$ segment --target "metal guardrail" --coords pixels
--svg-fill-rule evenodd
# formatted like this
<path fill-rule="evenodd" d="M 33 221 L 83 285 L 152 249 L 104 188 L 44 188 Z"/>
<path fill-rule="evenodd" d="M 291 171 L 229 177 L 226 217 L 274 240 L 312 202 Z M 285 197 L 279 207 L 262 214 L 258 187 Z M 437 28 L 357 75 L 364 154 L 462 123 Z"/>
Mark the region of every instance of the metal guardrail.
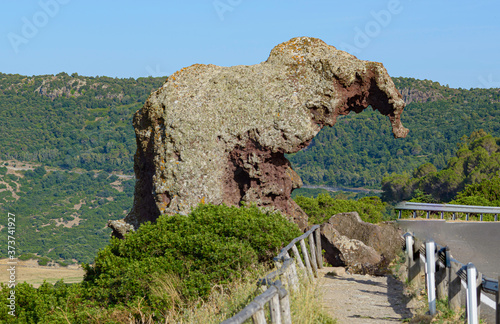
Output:
<path fill-rule="evenodd" d="M 403 248 L 406 253 L 408 272 L 408 281 L 419 283 L 420 276 L 425 268 L 426 287 L 428 293 L 429 311 L 431 315 L 436 315 L 436 298 L 443 299 L 448 298 L 448 306 L 452 309 L 456 309 L 460 308 L 462 303 L 460 292 L 463 286 L 466 290 L 467 323 L 475 324 L 479 323 L 479 306 L 481 302 L 490 307 L 496 310 L 496 323 L 500 324 L 500 298 L 499 287 L 500 277 L 496 280 L 488 278 L 481 274 L 471 262 L 465 265 L 453 258 L 448 247 L 442 247 L 431 240 L 421 244 L 417 243 L 412 233 L 406 233 L 403 237 Z M 495 301 L 489 298 L 485 293 L 491 294 L 495 294 Z"/>
<path fill-rule="evenodd" d="M 457 220 L 457 214 L 465 214 L 467 220 L 469 220 L 469 215 L 473 214 L 476 215 L 480 215 L 480 221 L 483 221 L 483 214 L 494 214 L 495 216 L 494 221 L 498 221 L 498 214 L 500 214 L 500 207 L 478 206 L 465 205 L 443 204 L 417 203 L 413 202 L 399 202 L 394 208 L 395 210 L 399 210 L 398 218 L 401 219 L 403 210 L 408 210 L 413 211 L 413 218 L 417 217 L 416 216 L 416 211 L 423 211 L 427 212 L 426 218 L 430 218 L 430 212 L 440 212 L 441 219 L 444 219 L 444 213 L 452 213 L 452 220 Z"/>
<path fill-rule="evenodd" d="M 318 268 L 322 268 L 322 255 L 320 233 L 320 225 L 314 225 L 311 229 L 302 235 L 292 240 L 288 245 L 283 248 L 277 256 L 273 259 L 278 270 L 271 272 L 263 278 L 258 280 L 258 286 L 265 288 L 264 292 L 258 296 L 242 310 L 232 317 L 222 322 L 221 324 L 240 324 L 249 319 L 252 318 L 254 324 L 265 324 L 265 306 L 269 303 L 269 312 L 272 323 L 279 324 L 291 324 L 290 302 L 288 292 L 283 286 L 281 280 L 275 278 L 282 278 L 285 286 L 295 291 L 299 289 L 299 278 L 297 273 L 296 264 L 298 264 L 302 279 L 308 279 L 312 281 L 318 276 L 317 272 Z M 302 258 L 296 245 L 298 242 L 301 248 Z M 309 246 L 308 250 L 304 241 L 308 238 Z M 293 251 L 294 257 L 290 257 L 289 251 Z"/>

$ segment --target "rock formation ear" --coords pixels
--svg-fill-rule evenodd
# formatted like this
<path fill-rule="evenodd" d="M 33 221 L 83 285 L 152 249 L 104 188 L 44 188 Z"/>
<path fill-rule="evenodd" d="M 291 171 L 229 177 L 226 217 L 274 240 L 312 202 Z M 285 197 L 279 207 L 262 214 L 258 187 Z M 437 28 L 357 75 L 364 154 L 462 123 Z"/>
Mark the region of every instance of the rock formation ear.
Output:
<path fill-rule="evenodd" d="M 256 65 L 225 67 L 197 64 L 180 70 L 169 77 L 162 87 L 152 94 L 134 117 L 137 146 L 134 169 L 137 181 L 133 208 L 123 220 L 109 222 L 115 236 L 121 237 L 129 230 L 136 229 L 144 221 L 155 221 L 160 214 L 187 214 L 200 203 L 236 205 L 243 203 L 252 203 L 280 211 L 303 228 L 307 225 L 307 216 L 290 197 L 291 191 L 302 183 L 283 154 L 296 152 L 307 146 L 324 125 L 333 126 L 338 115 L 345 115 L 352 111 L 358 113 L 370 106 L 389 117 L 395 137 L 405 137 L 408 131 L 399 120 L 404 107 L 402 98 L 382 64 L 360 60 L 315 38 L 298 37 L 276 46 L 266 61 Z"/>

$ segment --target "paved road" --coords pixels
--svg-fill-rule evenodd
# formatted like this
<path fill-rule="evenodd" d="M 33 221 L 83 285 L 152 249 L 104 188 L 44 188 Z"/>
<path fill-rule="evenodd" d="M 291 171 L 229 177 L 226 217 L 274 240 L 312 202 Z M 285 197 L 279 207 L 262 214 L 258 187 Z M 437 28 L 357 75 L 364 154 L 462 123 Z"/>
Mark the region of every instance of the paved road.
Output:
<path fill-rule="evenodd" d="M 497 279 L 500 274 L 500 222 L 447 222 L 439 220 L 399 220 L 400 227 L 412 232 L 418 237 L 424 240 L 431 239 L 443 246 L 448 245 L 453 257 L 462 263 L 472 262 L 481 273 L 490 278 Z M 481 306 L 481 316 L 488 323 L 494 323 L 494 314 L 492 309 L 486 306 Z"/>
<path fill-rule="evenodd" d="M 465 264 L 469 262 L 473 262 L 480 272 L 491 278 L 497 279 L 500 274 L 500 222 L 447 222 L 439 220 L 398 220 L 401 227 L 413 232 L 418 237 L 422 239 L 432 239 L 442 246 L 449 245 L 452 257 Z"/>

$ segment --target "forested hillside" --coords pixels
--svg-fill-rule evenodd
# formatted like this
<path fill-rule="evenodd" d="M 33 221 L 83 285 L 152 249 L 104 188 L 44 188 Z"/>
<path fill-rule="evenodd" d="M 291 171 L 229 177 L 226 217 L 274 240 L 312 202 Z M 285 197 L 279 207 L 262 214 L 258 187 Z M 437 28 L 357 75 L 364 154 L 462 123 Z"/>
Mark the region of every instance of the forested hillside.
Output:
<path fill-rule="evenodd" d="M 108 219 L 120 219 L 132 207 L 134 180 L 110 174 L 133 175 L 133 158 L 136 148 L 132 119 L 133 113 L 140 108 L 151 92 L 162 84 L 165 78 L 116 79 L 105 77 L 86 77 L 61 73 L 55 76 L 28 76 L 0 74 L 0 166 L 33 169 L 29 171 L 0 169 L 0 212 L 17 214 L 17 232 L 25 234 L 18 236 L 18 253 L 30 252 L 56 260 L 62 259 L 88 263 L 99 249 L 107 244 L 111 230 L 105 227 Z M 408 179 L 415 168 L 430 161 L 437 172 L 446 167 L 448 159 L 454 157 L 463 135 L 470 136 L 474 130 L 483 129 L 495 137 L 500 135 L 500 89 L 452 89 L 434 82 L 403 78 L 394 78 L 408 105 L 403 115 L 403 124 L 411 130 L 406 139 L 394 140 L 387 118 L 372 110 L 340 117 L 335 127 L 323 129 L 308 148 L 289 157 L 293 165 L 306 184 L 380 188 L 383 176 L 406 173 Z M 5 250 L 0 250 L 0 255 L 6 256 Z M 5 227 L 0 232 L 5 235 Z"/>
<path fill-rule="evenodd" d="M 122 171 L 131 174 L 133 170 L 133 155 L 135 151 L 135 140 L 132 124 L 132 114 L 141 107 L 151 92 L 156 89 L 164 82 L 165 78 L 155 78 L 123 79 L 104 77 L 83 77 L 73 74 L 61 73 L 55 76 L 50 75 L 29 77 L 18 75 L 0 74 L 0 160 L 16 159 L 21 161 L 40 162 L 46 165 L 57 166 L 68 169 L 79 167 L 87 170 L 98 169 L 109 171 Z"/>
<path fill-rule="evenodd" d="M 149 94 L 164 82 L 164 78 L 115 79 L 106 77 L 85 77 L 61 73 L 55 76 L 25 76 L 0 74 L 0 167 L 0 195 L 0 212 L 6 215 L 9 211 L 17 216 L 16 228 L 17 232 L 17 254 L 35 253 L 56 260 L 74 260 L 78 262 L 91 262 L 99 249 L 107 245 L 111 231 L 106 225 L 108 220 L 123 218 L 132 205 L 135 180 L 129 178 L 133 175 L 133 157 L 136 147 L 132 121 L 133 113 L 142 106 Z M 128 179 L 110 174 L 111 172 L 128 174 Z M 0 256 L 6 257 L 6 244 L 0 250 Z M 20 169 L 33 169 L 28 171 L 13 171 L 13 167 Z M 6 227 L 1 232 L 6 234 Z"/>
<path fill-rule="evenodd" d="M 384 191 L 382 197 L 386 201 L 399 201 L 413 199 L 424 202 L 449 202 L 453 199 L 461 199 L 460 204 L 469 204 L 473 202 L 470 197 L 474 197 L 474 204 L 481 205 L 489 205 L 493 202 L 497 204 L 500 199 L 498 184 L 498 178 L 500 174 L 500 137 L 494 137 L 481 130 L 473 133 L 468 137 L 463 137 L 460 143 L 460 148 L 454 157 L 450 158 L 445 168 L 439 171 L 432 163 L 425 163 L 414 170 L 412 174 L 406 172 L 401 174 L 393 174 L 384 178 L 382 187 Z M 483 199 L 478 199 L 479 195 Z"/>

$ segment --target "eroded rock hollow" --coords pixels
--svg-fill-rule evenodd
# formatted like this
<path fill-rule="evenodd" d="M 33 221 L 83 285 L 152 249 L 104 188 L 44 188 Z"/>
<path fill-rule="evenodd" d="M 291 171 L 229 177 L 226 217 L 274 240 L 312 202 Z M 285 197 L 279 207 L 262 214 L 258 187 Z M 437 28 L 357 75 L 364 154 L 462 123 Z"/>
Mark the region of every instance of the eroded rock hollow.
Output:
<path fill-rule="evenodd" d="M 382 63 L 363 61 L 316 38 L 300 37 L 275 46 L 266 61 L 256 65 L 224 67 L 196 64 L 178 71 L 169 77 L 162 87 L 152 94 L 141 109 L 136 112 L 133 122 L 136 134 L 137 148 L 134 165 L 136 180 L 134 204 L 129 214 L 122 220 L 108 222 L 115 236 L 120 237 L 147 221 L 154 221 L 162 214 L 189 213 L 191 209 L 201 203 L 236 205 L 246 202 L 277 209 L 304 228 L 307 223 L 307 216 L 290 197 L 292 190 L 301 186 L 302 182 L 283 154 L 296 152 L 307 146 L 324 125 L 334 126 L 337 116 L 354 112 L 358 113 L 370 106 L 389 117 L 395 138 L 404 137 L 409 131 L 401 125 L 400 117 L 405 105 Z"/>

